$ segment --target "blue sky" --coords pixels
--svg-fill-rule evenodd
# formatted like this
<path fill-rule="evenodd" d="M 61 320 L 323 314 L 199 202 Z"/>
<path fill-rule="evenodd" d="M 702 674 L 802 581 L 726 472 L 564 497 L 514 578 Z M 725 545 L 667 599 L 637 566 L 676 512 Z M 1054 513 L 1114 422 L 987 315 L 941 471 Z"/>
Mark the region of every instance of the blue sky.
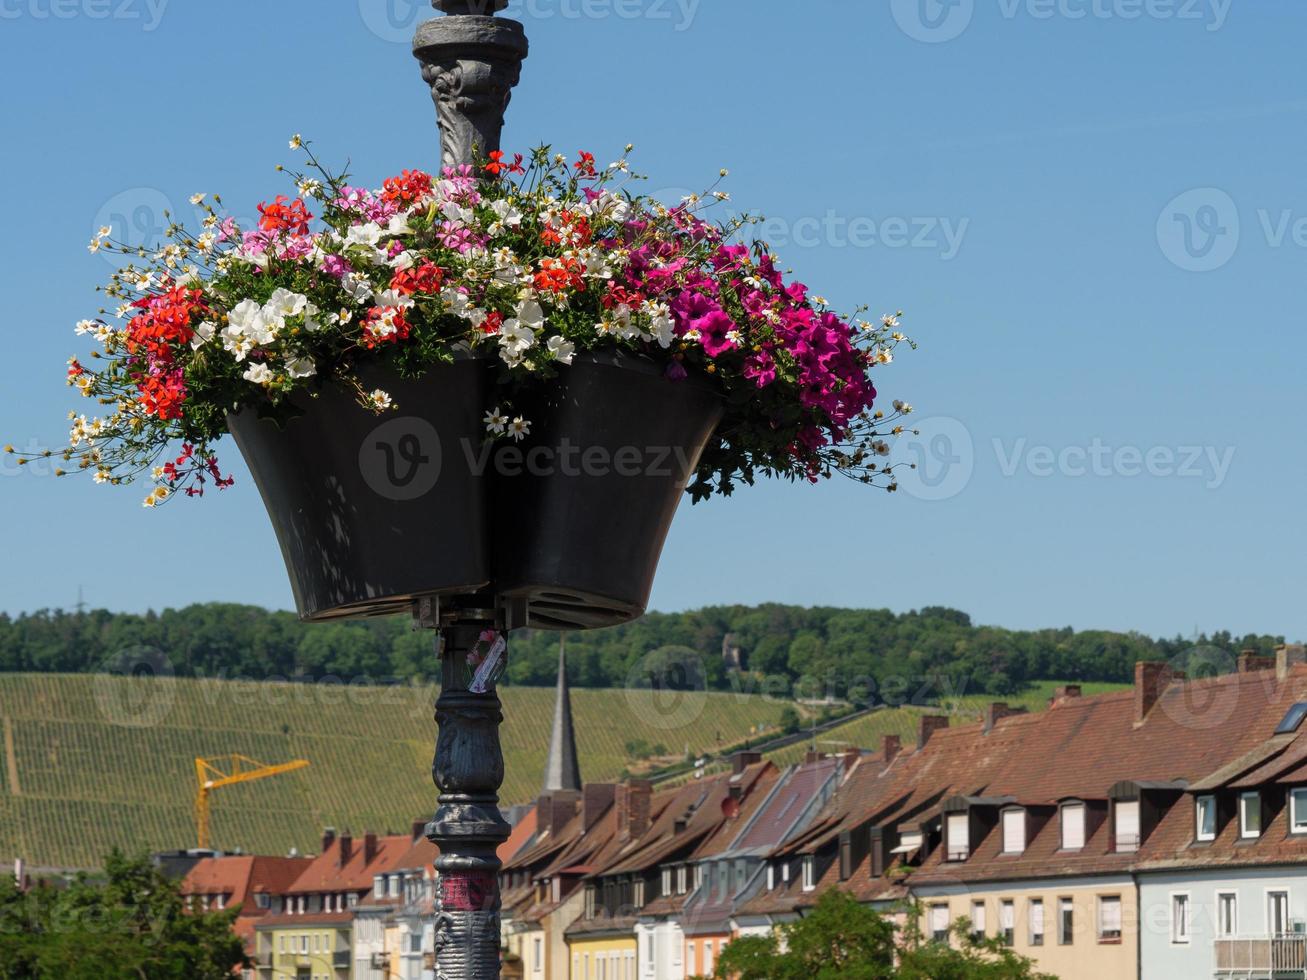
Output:
<path fill-rule="evenodd" d="M 923 464 L 896 497 L 839 482 L 813 487 L 771 484 L 679 512 L 653 597 L 656 609 L 763 600 L 904 608 L 944 603 L 1003 626 L 1111 627 L 1166 635 L 1223 628 L 1307 636 L 1304 553 L 1303 263 L 1307 256 L 1307 108 L 1301 47 L 1307 20 L 1303 5 L 1197 0 L 807 0 L 513 0 L 534 46 L 509 112 L 506 148 L 545 143 L 613 159 L 628 141 L 651 189 L 702 188 L 725 166 L 736 204 L 771 214 L 778 253 L 815 290 L 841 305 L 906 310 L 905 325 L 922 346 L 879 374 L 882 395 L 914 403 L 923 433 L 899 452 Z M 4 83 L 0 272 L 7 356 L 0 360 L 0 437 L 17 445 L 59 445 L 73 400 L 62 382 L 64 359 L 80 349 L 71 326 L 98 307 L 93 289 L 110 267 L 84 248 L 94 228 L 116 213 L 148 227 L 195 191 L 220 192 L 238 216 L 287 187 L 273 169 L 297 131 L 371 185 L 403 167 L 436 165 L 435 113 L 404 41 L 430 9 L 410 0 L 339 0 L 334 4 L 120 0 L 0 0 L 0 68 Z M 212 599 L 290 606 L 284 568 L 255 490 L 229 447 L 237 489 L 147 513 L 136 493 L 3 470 L 0 495 L 5 557 L 0 607 L 13 612 L 74 603 L 79 585 L 92 605 L 131 611 Z"/>

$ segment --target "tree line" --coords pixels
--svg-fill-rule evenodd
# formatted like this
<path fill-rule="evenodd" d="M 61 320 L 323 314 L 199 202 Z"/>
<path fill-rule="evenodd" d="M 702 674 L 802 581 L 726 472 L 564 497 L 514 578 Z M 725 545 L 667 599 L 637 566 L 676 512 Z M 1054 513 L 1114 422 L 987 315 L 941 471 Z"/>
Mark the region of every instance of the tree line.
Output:
<path fill-rule="evenodd" d="M 902 613 L 883 610 L 765 604 L 754 606 L 717 606 L 681 613 L 651 613 L 633 623 L 611 629 L 566 635 L 569 679 L 577 687 L 604 688 L 635 686 L 753 690 L 782 696 L 838 697 L 856 701 L 910 701 L 930 686 L 948 685 L 944 693 L 1011 694 L 1038 680 L 1129 682 L 1136 660 L 1165 660 L 1194 672 L 1232 671 L 1236 654 L 1245 648 L 1269 655 L 1284 638 L 1219 632 L 1194 638 L 1151 638 L 1140 633 L 1058 628 L 1024 631 L 974 624 L 966 613 L 938 606 Z M 306 626 L 292 614 L 242 605 L 210 603 L 142 614 L 54 610 L 0 617 L 0 672 L 162 672 L 184 677 L 271 679 L 339 679 L 383 683 L 430 679 L 438 673 L 432 633 L 414 632 L 404 617 Z M 507 683 L 528 686 L 552 685 L 556 678 L 559 638 L 557 633 L 519 630 L 512 637 Z"/>

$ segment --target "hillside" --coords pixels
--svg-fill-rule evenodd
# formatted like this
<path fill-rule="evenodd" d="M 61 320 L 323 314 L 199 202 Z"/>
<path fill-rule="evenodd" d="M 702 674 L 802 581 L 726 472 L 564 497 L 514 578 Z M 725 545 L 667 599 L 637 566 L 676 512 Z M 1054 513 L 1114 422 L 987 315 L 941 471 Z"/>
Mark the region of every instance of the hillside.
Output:
<path fill-rule="evenodd" d="M 110 848 L 163 850 L 194 845 L 194 757 L 238 752 L 268 763 L 305 757 L 310 768 L 255 783 L 224 788 L 212 795 L 212 845 L 268 853 L 316 852 L 322 826 L 398 831 L 434 811 L 436 794 L 429 775 L 436 727 L 431 715 L 435 691 L 426 686 L 365 687 L 180 679 L 134 679 L 104 675 L 0 674 L 0 716 L 4 753 L 0 771 L 0 864 L 21 856 L 36 867 L 95 867 Z M 667 701 L 647 690 L 574 690 L 573 703 L 583 773 L 588 780 L 616 780 L 630 761 L 626 745 L 636 739 L 677 753 L 710 751 L 775 729 L 783 704 L 760 697 L 711 693 Z M 508 773 L 502 796 L 507 803 L 535 798 L 548 745 L 554 693 L 545 688 L 511 688 L 501 691 L 507 718 L 502 732 Z"/>

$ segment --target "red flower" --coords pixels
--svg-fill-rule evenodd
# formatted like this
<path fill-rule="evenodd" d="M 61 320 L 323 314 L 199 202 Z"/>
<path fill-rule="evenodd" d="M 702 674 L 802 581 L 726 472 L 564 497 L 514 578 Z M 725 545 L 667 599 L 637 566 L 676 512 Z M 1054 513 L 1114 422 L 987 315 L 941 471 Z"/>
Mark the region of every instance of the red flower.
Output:
<path fill-rule="evenodd" d="M 147 413 L 166 420 L 181 418 L 183 405 L 187 397 L 187 392 L 181 377 L 181 371 L 164 374 L 147 376 L 137 385 L 140 395 L 139 402 Z"/>
<path fill-rule="evenodd" d="M 390 203 L 400 205 L 411 205 L 431 195 L 433 187 L 433 180 L 430 174 L 415 170 L 404 170 L 401 176 L 389 178 L 383 182 L 382 198 Z"/>
<path fill-rule="evenodd" d="M 524 159 L 522 154 L 516 154 L 513 163 L 509 164 L 504 162 L 505 155 L 504 151 L 495 151 L 489 154 L 489 162 L 484 169 L 491 174 L 498 176 L 506 172 L 512 174 L 520 174 L 525 173 L 525 169 L 522 165 Z"/>
<path fill-rule="evenodd" d="M 81 375 L 85 373 L 85 370 L 74 357 L 69 363 L 67 375 L 70 379 Z"/>
<path fill-rule="evenodd" d="M 391 288 L 402 295 L 412 295 L 416 293 L 434 294 L 439 292 L 442 286 L 444 271 L 438 266 L 425 260 L 421 265 L 396 272 L 391 281 Z"/>
<path fill-rule="evenodd" d="M 397 343 L 410 338 L 411 326 L 405 317 L 403 310 L 397 307 L 373 307 L 365 317 L 362 325 L 363 331 L 363 342 L 370 350 L 384 343 Z"/>
<path fill-rule="evenodd" d="M 487 335 L 494 335 L 500 333 L 503 325 L 504 318 L 502 314 L 497 312 L 489 312 L 482 324 L 482 330 Z"/>
<path fill-rule="evenodd" d="M 308 211 L 303 201 L 298 199 L 288 203 L 289 199 L 283 195 L 278 195 L 273 204 L 261 203 L 257 207 L 261 215 L 259 224 L 262 231 L 270 233 L 285 232 L 295 235 L 307 234 L 309 221 L 314 217 Z"/>
<path fill-rule="evenodd" d="M 574 167 L 578 175 L 592 177 L 597 176 L 595 165 L 595 156 L 589 152 L 581 151 L 579 159 Z"/>
<path fill-rule="evenodd" d="M 645 302 L 645 297 L 641 292 L 613 283 L 602 298 L 602 302 L 605 308 L 611 310 L 622 304 L 633 310 L 637 309 Z"/>
<path fill-rule="evenodd" d="M 585 284 L 580 272 L 581 264 L 578 260 L 570 258 L 556 259 L 546 258 L 541 261 L 541 271 L 535 275 L 536 288 L 540 291 L 561 294 L 571 290 L 584 291 Z"/>

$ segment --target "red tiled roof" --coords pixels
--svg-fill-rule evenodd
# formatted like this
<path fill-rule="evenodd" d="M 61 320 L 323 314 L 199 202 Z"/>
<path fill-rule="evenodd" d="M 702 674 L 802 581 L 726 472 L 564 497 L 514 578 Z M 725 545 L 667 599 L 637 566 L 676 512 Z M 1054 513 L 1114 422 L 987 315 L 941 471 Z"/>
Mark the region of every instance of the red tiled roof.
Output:
<path fill-rule="evenodd" d="M 415 843 L 409 834 L 377 836 L 375 853 L 366 861 L 365 837 L 353 838 L 349 859 L 341 863 L 342 837 L 336 837 L 324 852 L 316 857 L 288 890 L 287 894 L 337 893 L 355 891 L 361 892 L 372 889 L 374 875 L 406 867 L 398 862 L 412 851 Z"/>

